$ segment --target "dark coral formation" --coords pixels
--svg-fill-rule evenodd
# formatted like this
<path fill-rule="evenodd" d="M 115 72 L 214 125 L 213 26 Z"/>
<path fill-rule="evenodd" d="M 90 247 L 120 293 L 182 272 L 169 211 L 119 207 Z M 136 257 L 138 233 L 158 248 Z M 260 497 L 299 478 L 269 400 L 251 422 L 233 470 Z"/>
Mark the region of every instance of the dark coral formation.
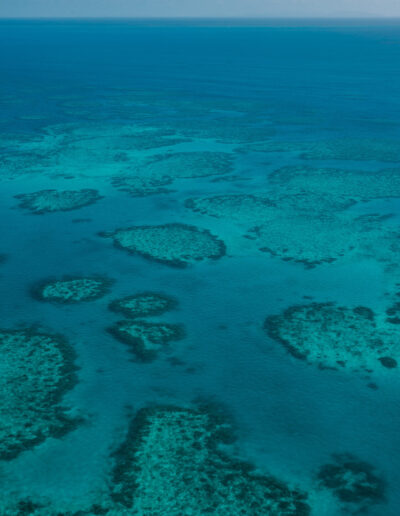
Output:
<path fill-rule="evenodd" d="M 19 206 L 30 211 L 34 214 L 39 214 L 50 213 L 60 211 L 68 211 L 78 209 L 96 202 L 102 198 L 99 194 L 97 190 L 92 189 L 72 190 L 67 190 L 59 191 L 52 189 L 47 189 L 28 194 L 20 194 L 14 197 L 20 200 Z"/>
<path fill-rule="evenodd" d="M 386 357 L 381 357 L 378 359 L 384 367 L 389 368 L 387 369 L 392 369 L 397 367 L 397 362 L 394 358 L 385 356 Z"/>
<path fill-rule="evenodd" d="M 224 243 L 207 230 L 198 228 L 194 226 L 178 223 L 173 223 L 155 226 L 135 226 L 118 229 L 113 232 L 99 234 L 101 236 L 112 238 L 115 245 L 131 253 L 136 253 L 148 258 L 170 266 L 183 267 L 201 260 L 210 259 L 216 260 L 224 256 L 226 251 Z"/>
<path fill-rule="evenodd" d="M 340 501 L 343 504 L 353 511 L 358 513 L 367 511 L 373 505 L 385 502 L 385 482 L 377 473 L 374 466 L 350 454 L 337 454 L 333 456 L 333 462 L 322 466 L 318 473 L 318 480 L 322 486 L 331 490 Z"/>
<path fill-rule="evenodd" d="M 396 300 L 391 306 L 387 308 L 386 313 L 387 316 L 386 321 L 389 323 L 398 325 L 399 323 L 400 325 L 400 302 Z"/>
<path fill-rule="evenodd" d="M 285 346 L 293 356 L 318 365 L 322 367 L 336 368 L 340 367 L 352 370 L 362 370 L 370 372 L 378 370 L 394 368 L 398 364 L 395 358 L 400 356 L 400 348 L 397 329 L 386 322 L 384 315 L 377 315 L 367 307 L 360 307 L 350 308 L 337 306 L 332 303 L 310 303 L 312 304 L 294 306 L 287 309 L 281 314 L 267 317 L 264 326 L 269 336 Z"/>
<path fill-rule="evenodd" d="M 63 304 L 73 304 L 83 302 L 93 301 L 107 295 L 114 281 L 108 278 L 99 276 L 78 277 L 70 276 L 65 276 L 60 279 L 47 279 L 34 286 L 31 290 L 33 296 L 38 300 Z"/>
<path fill-rule="evenodd" d="M 168 406 L 141 409 L 132 422 L 125 441 L 115 454 L 115 466 L 113 472 L 112 498 L 117 505 L 136 514 L 218 514 L 222 516 L 240 515 L 255 516 L 267 515 L 274 516 L 307 516 L 310 512 L 306 495 L 271 476 L 256 474 L 251 465 L 231 458 L 219 449 L 221 444 L 232 442 L 231 429 L 227 422 L 202 409 L 192 409 Z"/>
<path fill-rule="evenodd" d="M 117 313 L 121 313 L 127 317 L 134 318 L 141 318 L 151 316 L 161 315 L 166 312 L 176 308 L 178 303 L 176 299 L 167 295 L 154 292 L 142 292 L 140 293 L 112 301 L 109 306 L 109 309 Z"/>
<path fill-rule="evenodd" d="M 13 459 L 23 451 L 31 448 L 51 436 L 61 436 L 76 425 L 77 421 L 67 417 L 60 404 L 65 392 L 73 387 L 76 381 L 73 350 L 61 336 L 39 332 L 34 329 L 18 330 L 1 329 L 0 333 L 1 391 L 0 444 L 0 459 Z"/>
<path fill-rule="evenodd" d="M 156 358 L 159 352 L 166 348 L 169 343 L 184 338 L 185 334 L 184 327 L 178 324 L 151 322 L 136 319 L 120 321 L 110 328 L 109 332 L 119 340 L 129 345 L 130 348 L 140 362 L 151 362 Z"/>

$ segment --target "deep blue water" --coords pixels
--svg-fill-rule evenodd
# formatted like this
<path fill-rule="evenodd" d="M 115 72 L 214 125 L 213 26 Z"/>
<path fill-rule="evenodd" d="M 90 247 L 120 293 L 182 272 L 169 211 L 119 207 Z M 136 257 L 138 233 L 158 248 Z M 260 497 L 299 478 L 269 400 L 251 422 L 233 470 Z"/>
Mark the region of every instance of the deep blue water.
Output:
<path fill-rule="evenodd" d="M 293 152 L 256 152 L 249 147 L 256 142 L 379 141 L 400 149 L 400 25 L 375 22 L 321 25 L 251 25 L 119 22 L 109 21 L 0 21 L 0 252 L 8 256 L 0 268 L 1 328 L 37 324 L 63 334 L 76 349 L 79 384 L 64 397 L 73 412 L 89 420 L 61 439 L 49 439 L 1 465 L 1 514 L 18 514 L 5 510 L 13 499 L 45 500 L 54 511 L 85 511 L 105 487 L 110 465 L 110 452 L 121 441 L 127 426 L 127 404 L 134 411 L 150 403 L 185 405 L 202 396 L 224 405 L 233 415 L 238 435 L 236 454 L 260 468 L 308 491 L 316 490 L 316 472 L 335 453 L 350 453 L 373 464 L 386 483 L 386 503 L 369 505 L 370 515 L 397 516 L 400 500 L 399 373 L 371 379 L 379 386 L 374 391 L 358 373 L 322 369 L 294 358 L 281 346 L 267 337 L 263 329 L 265 317 L 304 302 L 307 295 L 319 302 L 336 302 L 343 306 L 365 305 L 378 312 L 386 305 L 384 296 L 398 281 L 398 270 L 370 256 L 310 268 L 256 251 L 244 242 L 237 244 L 229 221 L 204 217 L 185 208 L 187 198 L 224 194 L 261 194 L 269 189 L 268 174 L 282 166 L 293 165 L 371 171 L 399 167 L 399 159 L 303 159 Z M 176 180 L 170 193 L 133 198 L 110 184 L 126 165 L 110 159 L 110 152 L 124 151 L 126 143 L 118 141 L 120 127 L 166 129 L 189 140 L 180 144 L 137 151 L 138 159 L 165 152 L 226 151 L 234 158 L 234 181 L 212 182 L 212 177 Z M 110 300 L 145 290 L 164 291 L 179 298 L 180 308 L 165 319 L 185 324 L 187 338 L 170 345 L 170 354 L 185 363 L 174 367 L 163 353 L 151 365 L 134 362 L 128 348 L 104 331 L 118 318 L 106 308 Z M 177 269 L 122 252 L 97 233 L 135 225 L 161 224 L 178 221 L 205 228 L 226 241 L 227 256 Z M 37 280 L 66 275 L 105 274 L 116 280 L 109 296 L 90 303 L 63 306 L 35 301 L 28 290 Z M 61 189 L 95 188 L 105 197 L 101 201 L 78 210 L 34 215 L 20 208 L 14 196 L 49 188 Z M 353 206 L 354 213 L 400 214 L 399 199 L 395 196 Z M 341 514 L 335 500 L 321 506 L 322 492 L 313 514 Z M 72 221 L 78 218 L 90 219 L 79 224 Z M 236 134 L 221 138 L 234 128 Z"/>

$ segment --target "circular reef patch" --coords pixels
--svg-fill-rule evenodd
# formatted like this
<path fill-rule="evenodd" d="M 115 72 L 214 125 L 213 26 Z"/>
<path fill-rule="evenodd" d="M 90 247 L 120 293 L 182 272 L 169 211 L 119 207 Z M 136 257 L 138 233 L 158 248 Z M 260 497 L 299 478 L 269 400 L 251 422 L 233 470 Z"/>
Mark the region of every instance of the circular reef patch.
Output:
<path fill-rule="evenodd" d="M 148 258 L 170 266 L 183 267 L 201 260 L 210 259 L 215 260 L 224 256 L 226 251 L 224 243 L 207 230 L 184 224 L 176 223 L 162 225 L 148 226 L 135 226 L 118 229 L 113 232 L 100 233 L 100 236 L 112 238 L 116 246 L 131 253 L 136 253 Z"/>
<path fill-rule="evenodd" d="M 115 463 L 112 478 L 112 497 L 116 506 L 133 514 L 163 515 L 206 514 L 217 514 L 221 516 L 243 515 L 248 516 L 264 515 L 275 516 L 307 516 L 310 512 L 306 495 L 271 476 L 254 473 L 251 465 L 233 459 L 219 449 L 220 445 L 232 443 L 232 429 L 222 417 L 203 410 L 167 406 L 141 409 L 132 421 L 126 440 L 114 455 Z"/>
<path fill-rule="evenodd" d="M 338 454 L 333 456 L 333 462 L 322 466 L 318 473 L 318 480 L 320 485 L 332 491 L 342 504 L 353 513 L 365 513 L 372 505 L 385 502 L 385 482 L 376 472 L 374 466 L 357 458 L 350 454 Z"/>
<path fill-rule="evenodd" d="M 181 339 L 185 336 L 184 326 L 177 324 L 149 322 L 135 319 L 136 320 L 128 320 L 120 321 L 110 328 L 109 332 L 119 340 L 129 345 L 132 351 L 136 356 L 139 361 L 146 362 L 151 362 L 157 357 L 159 352 L 163 350 L 172 341 L 176 341 Z"/>
<path fill-rule="evenodd" d="M 65 392 L 73 387 L 76 381 L 73 350 L 61 336 L 37 332 L 33 329 L 21 330 L 0 329 L 0 365 L 1 369 L 0 382 L 1 411 L 0 426 L 0 458 L 10 460 L 23 451 L 33 447 L 47 438 L 61 436 L 76 426 L 77 420 L 70 419 L 65 413 L 60 403 Z"/>
<path fill-rule="evenodd" d="M 400 344 L 399 337 L 396 327 L 385 321 L 385 314 L 377 315 L 370 309 L 362 306 L 351 308 L 337 306 L 332 303 L 312 303 L 310 304 L 290 307 L 281 314 L 267 317 L 264 327 L 270 337 L 284 345 L 292 355 L 324 368 L 344 368 L 355 371 L 380 372 L 393 368 L 400 355 Z"/>
<path fill-rule="evenodd" d="M 64 304 L 72 304 L 81 302 L 92 301 L 100 298 L 108 293 L 113 282 L 112 280 L 102 277 L 65 277 L 61 279 L 51 279 L 41 282 L 32 289 L 33 296 L 39 300 Z"/>
<path fill-rule="evenodd" d="M 142 318 L 144 317 L 160 315 L 177 307 L 178 303 L 176 299 L 166 295 L 153 292 L 142 292 L 137 294 L 118 299 L 110 303 L 109 308 L 112 311 L 123 314 L 124 316 L 132 318 Z"/>
<path fill-rule="evenodd" d="M 99 194 L 97 190 L 92 189 L 72 190 L 66 190 L 60 191 L 52 189 L 48 189 L 28 194 L 20 194 L 14 197 L 20 200 L 19 207 L 30 210 L 34 214 L 41 214 L 62 211 L 68 211 L 78 209 L 96 202 L 102 198 Z"/>

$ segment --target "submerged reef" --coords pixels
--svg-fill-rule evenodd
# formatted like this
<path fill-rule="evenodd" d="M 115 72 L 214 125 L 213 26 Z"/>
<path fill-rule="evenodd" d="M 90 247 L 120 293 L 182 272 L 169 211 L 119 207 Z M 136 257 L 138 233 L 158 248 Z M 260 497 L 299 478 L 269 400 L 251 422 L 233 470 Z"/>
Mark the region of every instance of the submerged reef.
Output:
<path fill-rule="evenodd" d="M 135 151 L 143 151 L 165 147 L 172 147 L 179 144 L 190 142 L 190 139 L 179 135 L 172 129 L 145 128 L 135 129 L 128 126 L 122 130 L 120 135 L 118 135 L 118 128 L 116 133 L 110 137 L 108 141 L 114 142 L 115 149 L 123 148 L 123 152 Z M 113 156 L 118 160 L 118 153 Z M 128 155 L 126 160 L 129 160 Z M 118 136 L 121 138 L 118 140 Z"/>
<path fill-rule="evenodd" d="M 251 465 L 232 459 L 218 448 L 221 444 L 232 442 L 231 428 L 222 418 L 202 409 L 191 409 L 169 406 L 156 407 L 141 409 L 132 422 L 125 441 L 115 454 L 115 465 L 112 477 L 112 497 L 117 506 L 129 510 L 131 514 L 166 515 L 200 514 L 261 516 L 267 514 L 271 516 L 307 516 L 310 512 L 306 495 L 271 476 L 254 473 Z"/>
<path fill-rule="evenodd" d="M 3 139 L 4 144 L 0 144 L 1 151 L 0 166 L 1 178 L 6 177 L 10 178 L 35 173 L 44 176 L 53 177 L 58 175 L 80 177 L 108 177 L 121 174 L 121 168 L 137 162 L 138 153 L 146 152 L 153 149 L 171 147 L 191 140 L 178 134 L 172 128 L 142 127 L 135 122 L 121 121 L 117 124 L 110 121 L 91 121 L 81 114 L 77 123 L 64 123 L 46 126 L 42 133 L 30 137 L 17 135 L 7 135 L 7 140 Z"/>
<path fill-rule="evenodd" d="M 387 322 L 392 324 L 399 325 L 400 323 L 400 301 L 395 301 L 386 309 L 386 313 L 387 317 L 386 320 Z"/>
<path fill-rule="evenodd" d="M 176 299 L 166 295 L 153 292 L 142 292 L 137 294 L 118 299 L 110 303 L 109 308 L 113 312 L 121 313 L 127 317 L 134 318 L 141 318 L 151 316 L 161 315 L 166 312 L 175 308 L 178 303 Z"/>
<path fill-rule="evenodd" d="M 125 440 L 112 455 L 113 466 L 111 470 L 107 490 L 98 492 L 94 503 L 88 500 L 91 506 L 82 506 L 80 510 L 64 507 L 57 510 L 49 501 L 25 498 L 21 500 L 10 500 L 10 509 L 4 512 L 4 516 L 92 516 L 96 515 L 115 516 L 141 515 L 146 516 L 216 515 L 221 516 L 309 516 L 311 512 L 307 494 L 267 473 L 256 471 L 251 464 L 231 457 L 227 451 L 235 440 L 232 425 L 216 407 L 200 406 L 193 408 L 157 405 L 139 410 L 131 421 Z"/>
<path fill-rule="evenodd" d="M 35 298 L 40 300 L 64 304 L 71 304 L 88 301 L 93 301 L 107 295 L 113 282 L 113 281 L 107 278 L 98 276 L 88 277 L 74 277 L 66 276 L 61 279 L 49 279 L 41 282 L 33 287 L 32 293 Z"/>
<path fill-rule="evenodd" d="M 400 355 L 400 346 L 399 333 L 393 325 L 387 323 L 383 314 L 378 316 L 369 308 L 360 306 L 353 308 L 337 306 L 332 303 L 310 303 L 312 304 L 294 306 L 287 309 L 281 314 L 267 317 L 264 327 L 269 337 L 284 345 L 293 356 L 324 368 L 343 368 L 355 371 L 380 372 L 386 369 L 390 369 L 397 366 L 396 360 Z"/>
<path fill-rule="evenodd" d="M 20 194 L 14 197 L 20 200 L 19 207 L 30 210 L 33 214 L 41 214 L 62 211 L 68 211 L 78 209 L 96 202 L 102 198 L 99 194 L 97 190 L 92 189 L 72 190 L 67 190 L 59 191 L 52 189 L 47 189 L 28 194 Z"/>
<path fill-rule="evenodd" d="M 337 139 L 317 141 L 280 141 L 272 139 L 258 143 L 247 145 L 238 149 L 241 152 L 256 152 L 293 153 L 306 160 L 332 160 L 355 161 L 375 161 L 391 163 L 396 163 L 400 162 L 400 143 L 395 140 L 359 139 L 347 138 L 349 139 Z"/>
<path fill-rule="evenodd" d="M 151 322 L 136 319 L 132 320 L 125 320 L 115 323 L 108 331 L 119 340 L 129 345 L 130 349 L 136 356 L 139 361 L 146 362 L 151 362 L 157 357 L 158 353 L 164 349 L 172 341 L 176 341 L 184 338 L 185 334 L 184 327 L 179 324 L 175 324 L 155 322 Z"/>
<path fill-rule="evenodd" d="M 337 454 L 332 456 L 333 462 L 322 466 L 319 471 L 317 477 L 320 485 L 332 491 L 346 509 L 354 513 L 366 512 L 375 504 L 379 504 L 385 502 L 385 482 L 377 473 L 374 466 L 357 458 L 350 454 Z"/>
<path fill-rule="evenodd" d="M 66 415 L 60 404 L 65 392 L 73 387 L 76 381 L 73 350 L 61 336 L 38 332 L 34 329 L 18 330 L 0 329 L 0 357 L 1 367 L 0 384 L 1 408 L 0 427 L 0 458 L 8 460 L 13 458 L 23 451 L 31 448 L 51 436 L 55 437 L 63 435 L 78 423 Z"/>
<path fill-rule="evenodd" d="M 121 191 L 128 192 L 131 196 L 140 197 L 151 195 L 171 193 L 169 192 L 173 191 L 165 187 L 173 183 L 172 178 L 164 177 L 160 178 L 154 177 L 124 175 L 126 176 L 118 176 L 112 179 L 112 185 Z"/>
<path fill-rule="evenodd" d="M 185 206 L 195 212 L 229 222 L 229 229 L 221 236 L 228 245 L 239 247 L 242 252 L 244 246 L 243 237 L 254 242 L 254 247 L 286 261 L 302 262 L 308 268 L 346 258 L 355 257 L 372 257 L 381 261 L 393 263 L 394 251 L 400 250 L 400 228 L 394 224 L 386 224 L 387 217 L 372 215 L 355 216 L 343 209 L 348 206 L 349 201 L 329 194 L 323 195 L 306 192 L 279 196 L 274 190 L 262 195 L 221 195 L 187 200 Z M 246 252 L 255 252 L 253 247 L 247 244 Z"/>
<path fill-rule="evenodd" d="M 172 184 L 175 179 L 187 179 L 229 174 L 233 171 L 232 158 L 229 153 L 204 151 L 206 152 L 183 152 L 159 155 L 153 156 L 135 166 L 131 165 L 124 175 L 113 177 L 112 184 L 117 188 L 128 193 L 133 196 L 143 196 L 170 192 L 167 186 Z"/>
<path fill-rule="evenodd" d="M 229 117 L 214 116 L 216 117 L 201 120 L 197 119 L 189 118 L 184 121 L 177 121 L 177 124 L 182 134 L 194 138 L 214 139 L 218 143 L 243 145 L 255 142 L 262 142 L 269 138 L 275 134 L 275 128 L 271 125 L 264 125 L 254 124 L 244 116 L 242 121 L 241 116 Z"/>
<path fill-rule="evenodd" d="M 349 170 L 332 168 L 316 168 L 305 166 L 288 166 L 276 170 L 267 177 L 271 185 L 284 188 L 286 192 L 300 193 L 305 192 L 323 196 L 332 196 L 338 202 L 342 200 L 344 208 L 355 201 L 366 201 L 379 198 L 400 197 L 400 169 L 387 169 L 376 171 Z"/>
<path fill-rule="evenodd" d="M 181 267 L 206 259 L 217 259 L 225 255 L 225 244 L 207 230 L 184 224 L 174 223 L 156 226 L 135 226 L 118 229 L 113 232 L 100 233 L 100 236 L 112 238 L 115 245 L 131 253 L 136 253 L 148 258 L 170 266 Z"/>
<path fill-rule="evenodd" d="M 301 155 L 302 159 L 315 160 L 343 160 L 366 161 L 400 162 L 400 145 L 398 141 L 394 140 L 358 139 L 350 139 L 345 139 L 316 142 L 308 147 Z"/>

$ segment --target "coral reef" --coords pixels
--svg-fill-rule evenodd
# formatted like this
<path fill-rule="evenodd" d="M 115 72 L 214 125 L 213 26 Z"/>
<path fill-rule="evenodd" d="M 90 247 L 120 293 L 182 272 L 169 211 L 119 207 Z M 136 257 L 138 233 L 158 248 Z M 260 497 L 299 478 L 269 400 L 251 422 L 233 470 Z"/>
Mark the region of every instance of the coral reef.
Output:
<path fill-rule="evenodd" d="M 287 166 L 274 171 L 268 178 L 271 185 L 284 188 L 286 193 L 291 192 L 297 194 L 306 192 L 321 196 L 332 196 L 337 201 L 341 199 L 345 208 L 355 201 L 364 201 L 378 198 L 393 197 L 400 197 L 400 169 L 387 169 L 376 171 L 349 170 L 332 168 L 314 168 L 306 166 Z"/>
<path fill-rule="evenodd" d="M 350 454 L 337 454 L 333 456 L 333 462 L 322 466 L 318 473 L 318 480 L 321 486 L 331 490 L 348 511 L 355 513 L 367 512 L 373 504 L 379 504 L 385 502 L 385 482 L 376 472 L 374 466 L 357 458 Z"/>
<path fill-rule="evenodd" d="M 139 254 L 145 257 L 171 266 L 184 267 L 197 261 L 208 259 L 217 259 L 225 255 L 225 246 L 223 242 L 206 230 L 184 224 L 172 223 L 155 226 L 135 226 L 118 229 L 113 232 L 100 233 L 100 236 L 113 238 L 115 245 L 129 252 Z"/>
<path fill-rule="evenodd" d="M 287 309 L 281 314 L 267 317 L 264 326 L 269 336 L 273 339 L 284 345 L 293 356 L 325 368 L 343 368 L 355 371 L 380 372 L 386 369 L 391 369 L 397 365 L 396 358 L 400 357 L 400 344 L 396 327 L 386 322 L 384 313 L 377 315 L 367 307 L 358 307 L 352 308 L 337 306 L 332 303 L 310 303 L 312 304 L 294 306 Z"/>
<path fill-rule="evenodd" d="M 2 372 L 0 376 L 1 409 L 0 426 L 0 459 L 13 459 L 23 451 L 29 449 L 51 436 L 60 436 L 74 427 L 78 421 L 68 418 L 60 404 L 65 392 L 73 387 L 76 381 L 73 350 L 62 337 L 39 332 L 33 329 L 19 330 L 0 329 L 0 363 Z"/>
<path fill-rule="evenodd" d="M 120 139 L 115 133 L 110 139 L 112 143 L 115 138 L 115 149 L 123 148 L 125 151 L 129 151 L 133 150 L 142 151 L 165 147 L 172 147 L 179 144 L 192 141 L 188 138 L 177 135 L 175 131 L 171 129 L 160 129 L 154 128 L 135 130 L 128 127 L 121 131 Z M 118 153 L 113 156 L 118 158 Z"/>
<path fill-rule="evenodd" d="M 184 327 L 178 324 L 174 324 L 154 322 L 151 322 L 136 319 L 132 320 L 125 320 L 115 323 L 108 331 L 119 340 L 129 345 L 130 348 L 140 362 L 151 362 L 156 358 L 159 352 L 166 348 L 169 342 L 179 340 L 183 338 L 185 334 Z"/>
<path fill-rule="evenodd" d="M 243 145 L 255 142 L 263 142 L 268 138 L 275 134 L 275 130 L 273 126 L 269 125 L 254 125 L 246 119 L 242 120 L 238 117 L 232 118 L 214 117 L 211 119 L 205 120 L 189 118 L 185 123 L 181 121 L 178 125 L 182 134 L 190 137 L 197 138 L 213 139 L 218 143 Z"/>
<path fill-rule="evenodd" d="M 189 199 L 185 202 L 186 207 L 201 214 L 229 221 L 229 232 L 221 237 L 227 242 L 234 232 L 238 233 L 237 239 L 243 237 L 253 240 L 257 249 L 287 261 L 301 262 L 307 267 L 314 267 L 322 263 L 329 263 L 341 259 L 360 256 L 365 257 L 371 256 L 383 262 L 393 263 L 393 252 L 400 249 L 399 239 L 400 229 L 396 224 L 382 224 L 389 217 L 372 215 L 355 216 L 343 210 L 350 202 L 329 194 L 321 195 L 310 192 L 281 196 L 269 191 L 264 196 L 246 195 L 224 195 L 201 198 Z M 251 251 L 251 247 L 247 246 L 247 252 Z"/>
<path fill-rule="evenodd" d="M 386 310 L 386 314 L 387 316 L 386 321 L 389 323 L 398 325 L 399 323 L 400 325 L 400 301 L 396 301 L 391 304 Z"/>
<path fill-rule="evenodd" d="M 64 304 L 70 304 L 88 301 L 92 301 L 100 298 L 108 293 L 113 281 L 107 278 L 98 276 L 86 277 L 74 277 L 66 276 L 61 279 L 48 279 L 41 282 L 32 288 L 32 293 L 35 298 L 40 300 Z"/>
<path fill-rule="evenodd" d="M 213 514 L 220 516 L 242 515 L 255 516 L 268 515 L 273 516 L 306 515 L 310 513 L 306 495 L 271 476 L 254 473 L 249 464 L 234 460 L 218 449 L 221 444 L 232 442 L 230 427 L 224 420 L 202 409 L 191 409 L 168 406 L 141 409 L 132 422 L 126 440 L 115 454 L 115 465 L 113 473 L 112 497 L 118 506 L 128 509 L 133 514 L 167 514 L 171 515 L 192 514 L 200 515 Z"/>
<path fill-rule="evenodd" d="M 114 177 L 111 183 L 117 188 L 128 193 L 133 196 L 142 196 L 170 192 L 165 187 L 173 183 L 174 179 L 186 179 L 219 175 L 223 175 L 231 173 L 233 169 L 231 155 L 223 152 L 214 152 L 206 151 L 204 152 L 185 152 L 157 155 L 151 157 L 135 166 L 131 166 L 125 175 Z"/>
<path fill-rule="evenodd" d="M 257 152 L 292 153 L 306 160 L 332 160 L 355 161 L 377 161 L 391 163 L 396 163 L 400 162 L 400 145 L 398 141 L 394 140 L 360 139 L 347 138 L 349 139 L 337 139 L 317 141 L 280 141 L 272 139 L 265 141 L 247 145 L 238 149 L 241 152 Z"/>
<path fill-rule="evenodd" d="M 176 299 L 166 295 L 153 292 L 142 292 L 137 294 L 118 299 L 110 303 L 109 307 L 113 312 L 121 313 L 127 317 L 134 318 L 143 318 L 143 317 L 160 315 L 175 308 L 178 304 Z"/>
<path fill-rule="evenodd" d="M 160 177 L 162 178 L 133 175 L 126 175 L 124 176 L 118 176 L 112 179 L 112 185 L 123 192 L 128 192 L 131 196 L 142 197 L 150 195 L 166 194 L 172 192 L 172 190 L 165 187 L 172 184 L 173 180 L 168 177 Z"/>
<path fill-rule="evenodd" d="M 99 195 L 97 190 L 92 189 L 72 190 L 67 190 L 59 191 L 52 189 L 47 189 L 28 194 L 20 194 L 14 197 L 20 200 L 19 207 L 30 210 L 33 214 L 41 214 L 62 211 L 68 211 L 78 209 L 96 202 L 103 197 Z"/>
<path fill-rule="evenodd" d="M 1 144 L 0 171 L 1 179 L 36 173 L 45 176 L 55 177 L 60 176 L 91 177 L 108 177 L 118 174 L 131 163 L 137 163 L 138 153 L 147 152 L 153 149 L 170 147 L 190 141 L 187 137 L 183 137 L 170 128 L 142 127 L 136 123 L 103 121 L 91 122 L 82 112 L 77 123 L 64 123 L 47 126 L 43 132 L 34 136 L 6 135 Z"/>
<path fill-rule="evenodd" d="M 400 145 L 398 141 L 392 140 L 360 139 L 350 139 L 331 140 L 316 142 L 310 145 L 301 155 L 302 159 L 315 160 L 344 160 L 365 161 L 400 162 Z"/>

